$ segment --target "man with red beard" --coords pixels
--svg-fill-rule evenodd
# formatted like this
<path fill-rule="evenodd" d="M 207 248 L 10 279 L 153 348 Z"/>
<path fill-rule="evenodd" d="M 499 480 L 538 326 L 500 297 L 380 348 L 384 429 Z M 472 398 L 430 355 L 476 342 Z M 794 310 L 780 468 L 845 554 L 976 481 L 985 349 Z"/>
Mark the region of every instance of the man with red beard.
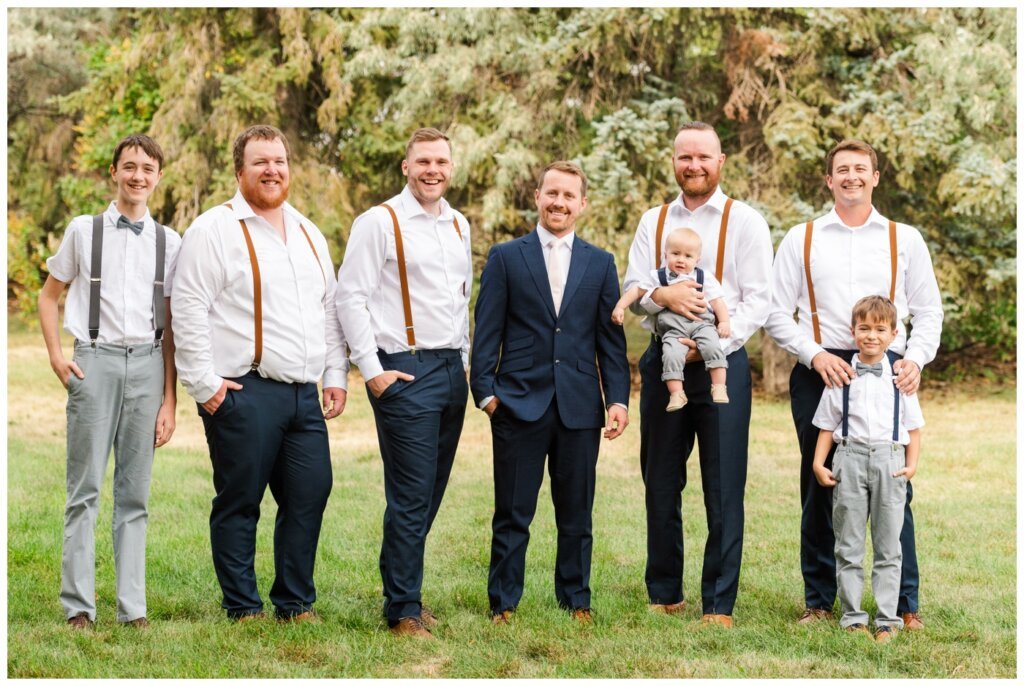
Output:
<path fill-rule="evenodd" d="M 327 243 L 316 226 L 287 203 L 290 176 L 288 143 L 283 133 L 270 125 L 249 126 L 234 142 L 233 157 L 239 189 L 232 199 L 201 214 L 184 234 L 172 303 L 177 365 L 182 384 L 197 403 L 209 446 L 216 492 L 210 518 L 213 560 L 228 617 L 242 622 L 265 617 L 254 571 L 255 541 L 261 501 L 268 484 L 278 506 L 274 537 L 275 579 L 269 595 L 279 621 L 307 621 L 315 618 L 313 570 L 322 516 L 331 487 L 332 476 L 325 420 L 340 415 L 346 403 L 348 362 L 344 352 L 344 340 L 334 312 L 335 277 Z M 322 410 L 316 387 L 323 380 Z"/>
<path fill-rule="evenodd" d="M 462 428 L 468 394 L 467 378 L 469 339 L 468 302 L 472 281 L 469 222 L 444 199 L 453 171 L 452 151 L 448 137 L 436 128 L 420 128 L 410 137 L 401 169 L 408 182 L 402 192 L 355 218 L 338 276 L 337 313 L 351 349 L 351 358 L 363 375 L 376 423 L 384 474 L 386 506 L 379 564 L 383 585 L 384 613 L 393 634 L 429 639 L 436 617 L 421 605 L 425 540 L 440 506 L 451 471 Z"/>
<path fill-rule="evenodd" d="M 683 550 L 681 494 L 686 484 L 686 461 L 697 439 L 708 528 L 701 587 L 704 622 L 731 628 L 741 562 L 744 518 L 743 503 L 746 477 L 752 382 L 744 343 L 764 323 L 769 310 L 772 248 L 768 224 L 754 209 L 725 196 L 718 184 L 725 158 L 716 131 L 704 122 L 689 122 L 679 129 L 673 145 L 673 167 L 682 193 L 670 203 L 648 210 L 642 217 L 632 245 L 623 290 L 629 289 L 653 268 L 661 267 L 665 241 L 673 228 L 690 227 L 702 237 L 702 267 L 712 271 L 723 287 L 732 326 L 732 336 L 720 339 L 729 365 L 727 387 L 730 404 L 713 404 L 710 393 L 710 377 L 692 340 L 680 339 L 692 348 L 685 370 L 686 407 L 677 412 L 667 413 L 668 392 L 662 379 L 661 342 L 654 339 L 640 361 L 641 468 L 646 490 L 648 564 L 645 577 L 651 610 L 677 615 L 683 611 Z M 635 307 L 653 314 L 665 308 L 695 320 L 707 307 L 695 281 L 658 288 L 646 294 Z"/>

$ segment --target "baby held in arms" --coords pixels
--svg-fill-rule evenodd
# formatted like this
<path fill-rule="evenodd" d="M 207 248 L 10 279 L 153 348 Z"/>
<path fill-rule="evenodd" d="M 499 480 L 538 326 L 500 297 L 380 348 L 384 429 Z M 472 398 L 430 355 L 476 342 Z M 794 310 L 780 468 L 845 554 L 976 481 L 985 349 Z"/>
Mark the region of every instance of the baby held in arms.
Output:
<path fill-rule="evenodd" d="M 690 348 L 678 339 L 687 338 L 694 341 L 703 358 L 711 380 L 711 398 L 714 403 L 729 403 L 726 387 L 726 369 L 728 365 L 719 339 L 730 335 L 729 313 L 724 300 L 721 284 L 710 274 L 696 266 L 702 251 L 702 238 L 691 228 L 680 228 L 672 231 L 666 239 L 664 258 L 665 267 L 650 272 L 645 280 L 625 292 L 616 304 L 612 314 L 612 321 L 619 325 L 623 324 L 625 309 L 659 286 L 667 286 L 680 281 L 696 281 L 703 292 L 709 306 L 696 321 L 666 309 L 654 315 L 645 317 L 644 325 L 662 340 L 663 366 L 662 380 L 666 382 L 669 395 L 668 412 L 679 411 L 688 402 L 683 387 L 683 371 Z"/>

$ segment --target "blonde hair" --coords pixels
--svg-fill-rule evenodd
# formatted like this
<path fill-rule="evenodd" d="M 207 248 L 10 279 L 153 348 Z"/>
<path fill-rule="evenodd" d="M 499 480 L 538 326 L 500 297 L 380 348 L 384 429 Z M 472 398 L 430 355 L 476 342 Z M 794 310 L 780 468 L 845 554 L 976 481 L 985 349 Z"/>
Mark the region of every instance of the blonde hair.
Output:
<path fill-rule="evenodd" d="M 671 230 L 666 239 L 664 252 L 667 254 L 668 248 L 673 242 L 673 236 L 679 234 L 677 241 L 689 240 L 695 242 L 699 249 L 702 245 L 702 240 L 700 236 L 694 229 L 687 227 L 680 227 Z"/>

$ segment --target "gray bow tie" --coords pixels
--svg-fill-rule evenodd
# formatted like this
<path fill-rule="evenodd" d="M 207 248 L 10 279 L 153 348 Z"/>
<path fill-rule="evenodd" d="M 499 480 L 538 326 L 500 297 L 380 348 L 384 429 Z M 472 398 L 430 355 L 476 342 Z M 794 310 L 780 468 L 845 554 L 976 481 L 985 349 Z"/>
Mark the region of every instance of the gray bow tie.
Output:
<path fill-rule="evenodd" d="M 132 222 L 127 219 L 123 214 L 117 219 L 117 228 L 119 229 L 124 228 L 131 229 L 135 235 L 140 235 L 144 227 L 144 221 Z"/>
<path fill-rule="evenodd" d="M 881 377 L 883 367 L 881 361 L 873 364 L 863 364 L 858 361 L 855 366 L 857 375 L 860 376 L 869 373 L 873 374 L 878 377 Z"/>

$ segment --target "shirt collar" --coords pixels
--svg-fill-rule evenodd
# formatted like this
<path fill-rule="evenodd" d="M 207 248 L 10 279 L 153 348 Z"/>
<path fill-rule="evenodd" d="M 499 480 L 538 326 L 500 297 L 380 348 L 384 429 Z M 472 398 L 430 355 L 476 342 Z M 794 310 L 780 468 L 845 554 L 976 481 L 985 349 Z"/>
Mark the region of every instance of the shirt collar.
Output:
<path fill-rule="evenodd" d="M 239 220 L 259 217 L 245 199 L 239 188 L 229 202 L 234 218 Z M 283 209 L 285 216 L 293 219 L 298 223 L 302 223 L 303 219 L 302 215 L 286 201 L 283 204 Z"/>
<path fill-rule="evenodd" d="M 426 211 L 412 193 L 408 183 L 399 195 L 401 207 L 401 216 L 405 218 L 409 218 L 420 215 L 433 219 L 433 215 Z M 437 218 L 443 220 L 450 221 L 454 219 L 454 214 L 448 202 L 442 197 L 439 202 L 440 214 Z"/>
<path fill-rule="evenodd" d="M 712 207 L 721 214 L 723 213 L 725 204 L 728 198 L 719 185 L 712 194 L 706 202 L 693 211 L 689 210 L 685 205 L 683 201 L 683 195 L 681 191 L 672 203 L 676 205 L 687 213 L 692 213 L 697 211 L 706 206 Z"/>
<path fill-rule="evenodd" d="M 863 225 L 856 227 L 852 227 L 846 224 L 841 220 L 833 204 L 831 211 L 823 217 L 823 226 L 829 226 L 833 225 L 852 230 L 873 226 L 888 227 L 888 220 L 880 214 L 873 205 L 872 210 L 867 220 Z"/>
<path fill-rule="evenodd" d="M 541 243 L 542 249 L 547 248 L 550 243 L 557 238 L 548 230 L 538 223 L 536 230 Z M 575 231 L 572 231 L 562 237 L 563 244 L 572 250 L 575 235 Z"/>
<path fill-rule="evenodd" d="M 104 213 L 105 218 L 109 220 L 111 224 L 116 225 L 119 218 L 123 215 L 117 208 L 116 201 L 111 201 L 107 209 Z M 153 222 L 147 206 L 144 216 L 139 220 L 147 224 Z"/>

